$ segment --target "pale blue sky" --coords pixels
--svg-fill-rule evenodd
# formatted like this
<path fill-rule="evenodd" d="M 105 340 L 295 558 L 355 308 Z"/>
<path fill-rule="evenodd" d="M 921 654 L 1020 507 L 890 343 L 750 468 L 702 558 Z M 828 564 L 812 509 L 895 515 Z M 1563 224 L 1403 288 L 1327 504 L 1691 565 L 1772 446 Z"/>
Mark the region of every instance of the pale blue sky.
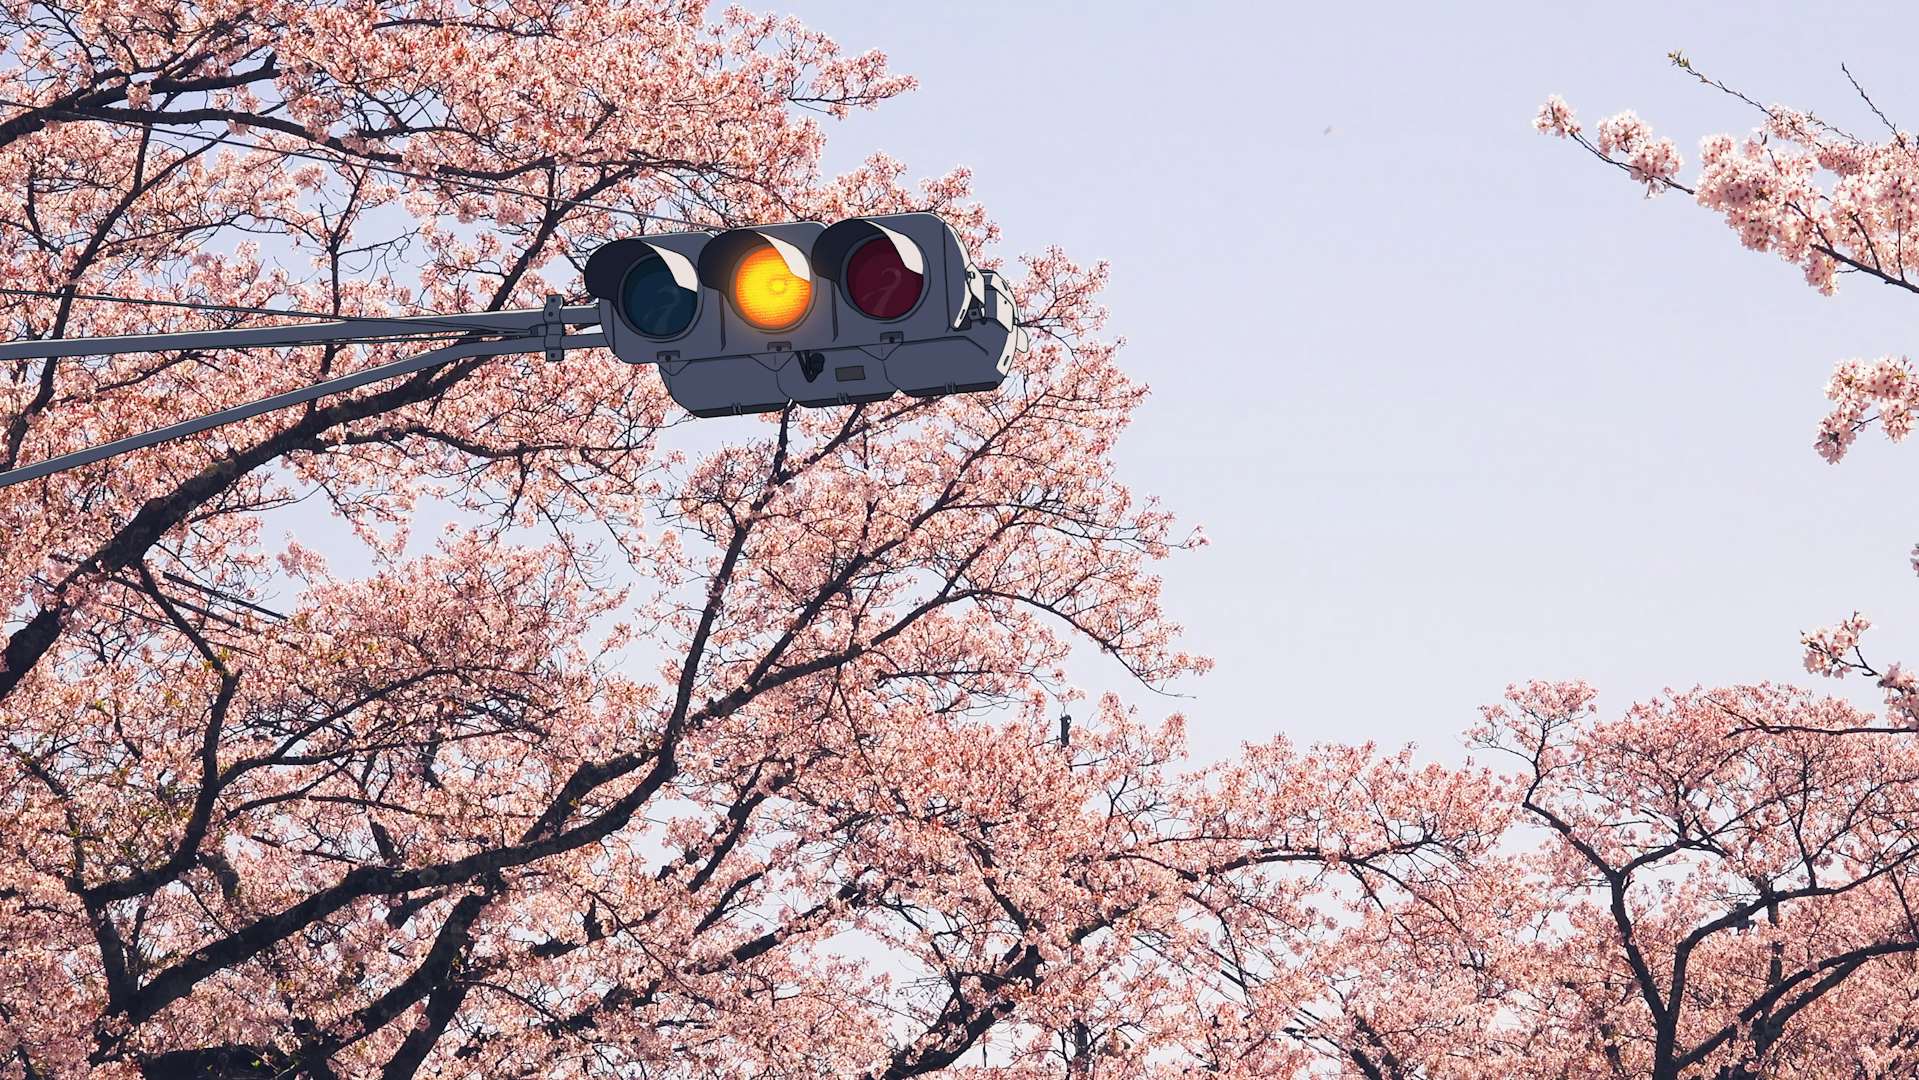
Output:
<path fill-rule="evenodd" d="M 1765 679 L 1802 681 L 1797 634 L 1861 608 L 1877 621 L 1868 652 L 1919 659 L 1919 589 L 1905 555 L 1919 535 L 1919 449 L 1864 439 L 1843 466 L 1827 466 L 1810 449 L 1833 360 L 1909 349 L 1919 298 L 1848 279 L 1837 299 L 1821 299 L 1783 262 L 1743 250 L 1720 221 L 1678 196 L 1645 202 L 1625 180 L 1528 125 L 1547 93 L 1563 93 L 1587 123 L 1628 106 L 1677 139 L 1691 166 L 1700 134 L 1751 127 L 1751 111 L 1668 66 L 1671 48 L 1758 98 L 1805 104 L 1866 130 L 1871 123 L 1838 69 L 1846 61 L 1896 119 L 1919 117 L 1908 44 L 1919 15 L 1852 4 L 1845 19 L 1753 5 L 1513 6 L 978 3 L 944 5 L 792 0 L 785 7 L 854 50 L 878 46 L 923 83 L 915 94 L 830 129 L 834 165 L 884 147 L 925 175 L 966 163 L 1004 233 L 1004 256 L 1058 242 L 1081 258 L 1112 260 L 1111 331 L 1129 340 L 1121 362 L 1155 391 L 1120 451 L 1123 477 L 1207 528 L 1215 544 L 1168 566 L 1168 603 L 1219 668 L 1186 688 L 1195 748 L 1205 757 L 1265 735 L 1417 742 L 1442 756 L 1509 680 L 1587 676 L 1610 709 L 1669 685 Z M 1129 693 L 1150 711 L 1170 704 Z"/>

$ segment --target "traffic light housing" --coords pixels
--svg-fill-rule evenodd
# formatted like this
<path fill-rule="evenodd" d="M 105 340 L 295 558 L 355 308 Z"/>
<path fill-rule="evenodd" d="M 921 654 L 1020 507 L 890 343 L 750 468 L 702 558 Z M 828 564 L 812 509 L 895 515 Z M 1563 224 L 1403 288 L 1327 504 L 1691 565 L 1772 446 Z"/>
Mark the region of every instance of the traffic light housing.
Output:
<path fill-rule="evenodd" d="M 671 396 L 693 415 L 711 416 L 775 410 L 791 402 L 816 407 L 886 399 L 897 391 L 924 397 L 996 389 L 1022 339 L 1010 290 L 996 273 L 976 267 L 956 233 L 934 214 L 914 213 L 851 219 L 832 224 L 793 222 L 712 232 L 696 231 L 611 241 L 592 254 L 586 266 L 586 288 L 599 304 L 610 348 L 624 362 L 657 364 Z"/>

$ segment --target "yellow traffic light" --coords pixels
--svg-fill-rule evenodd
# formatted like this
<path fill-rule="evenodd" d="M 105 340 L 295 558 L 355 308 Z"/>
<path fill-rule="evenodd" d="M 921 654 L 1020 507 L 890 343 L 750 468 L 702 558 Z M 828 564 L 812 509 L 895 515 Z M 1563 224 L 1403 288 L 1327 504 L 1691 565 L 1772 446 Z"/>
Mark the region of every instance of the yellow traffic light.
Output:
<path fill-rule="evenodd" d="M 809 281 L 793 274 L 778 250 L 769 244 L 761 244 L 740 259 L 732 275 L 731 296 L 736 309 L 743 318 L 760 329 L 774 331 L 785 329 L 797 324 L 809 308 L 812 288 Z"/>

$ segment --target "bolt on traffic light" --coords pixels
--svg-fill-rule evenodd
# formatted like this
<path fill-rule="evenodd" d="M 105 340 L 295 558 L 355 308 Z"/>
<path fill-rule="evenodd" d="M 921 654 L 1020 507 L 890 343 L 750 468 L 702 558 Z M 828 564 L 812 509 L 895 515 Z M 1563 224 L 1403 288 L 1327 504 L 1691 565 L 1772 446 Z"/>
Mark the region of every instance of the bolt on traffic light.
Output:
<path fill-rule="evenodd" d="M 586 266 L 586 291 L 598 301 L 611 348 L 622 361 L 658 364 L 668 390 L 680 405 L 699 417 L 775 410 L 791 402 L 821 406 L 880 400 L 899 392 L 922 396 L 991 390 L 1003 382 L 1013 351 L 1024 345 L 1010 291 L 998 274 L 975 266 L 956 233 L 933 214 L 915 213 L 851 219 L 836 223 L 794 222 L 713 232 L 695 231 L 612 241 L 593 253 Z"/>

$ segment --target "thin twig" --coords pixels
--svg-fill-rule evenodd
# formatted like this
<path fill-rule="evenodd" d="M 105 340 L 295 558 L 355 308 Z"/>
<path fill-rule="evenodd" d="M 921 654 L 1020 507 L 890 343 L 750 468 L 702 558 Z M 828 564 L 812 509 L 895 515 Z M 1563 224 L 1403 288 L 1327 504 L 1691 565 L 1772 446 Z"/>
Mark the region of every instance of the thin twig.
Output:
<path fill-rule="evenodd" d="M 1886 127 L 1898 145 L 1904 146 L 1904 137 L 1898 128 L 1877 105 L 1842 61 L 1841 69 L 1859 96 Z"/>

